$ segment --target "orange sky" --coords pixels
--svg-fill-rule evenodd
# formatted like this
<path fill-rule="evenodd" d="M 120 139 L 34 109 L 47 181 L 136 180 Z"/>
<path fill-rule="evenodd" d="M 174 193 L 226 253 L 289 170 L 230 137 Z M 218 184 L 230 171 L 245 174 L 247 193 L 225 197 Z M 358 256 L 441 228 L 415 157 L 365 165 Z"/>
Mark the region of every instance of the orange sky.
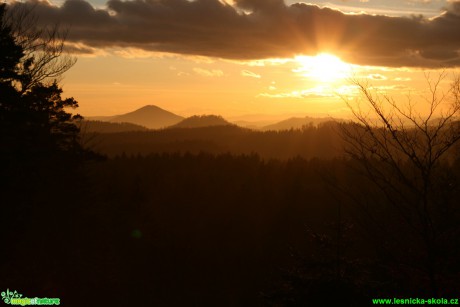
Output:
<path fill-rule="evenodd" d="M 183 116 L 190 116 L 196 114 L 219 114 L 229 118 L 252 114 L 279 115 L 280 119 L 289 116 L 302 116 L 306 115 L 342 117 L 349 113 L 341 96 L 356 97 L 356 90 L 350 83 L 349 78 L 355 77 L 369 83 L 376 91 L 388 94 L 405 101 L 407 95 L 417 98 L 426 94 L 427 89 L 425 75 L 430 72 L 434 78 L 439 74 L 440 70 L 413 68 L 391 68 L 351 65 L 329 55 L 310 56 L 300 56 L 296 58 L 247 61 L 239 61 L 176 55 L 163 55 L 150 54 L 136 55 L 133 50 L 131 55 L 108 55 L 91 57 L 81 56 L 76 64 L 66 75 L 63 81 L 65 93 L 78 99 L 80 103 L 79 112 L 86 116 L 101 115 L 111 115 L 125 113 L 148 104 L 153 104 Z M 264 118 L 255 115 L 253 119 Z M 448 85 L 448 79 L 443 84 Z"/>
<path fill-rule="evenodd" d="M 282 117 L 286 115 L 346 116 L 347 110 L 342 98 L 357 95 L 349 80 L 352 76 L 370 84 L 376 92 L 386 93 L 400 99 L 423 96 L 427 89 L 425 76 L 428 71 L 435 77 L 442 67 L 452 74 L 460 63 L 460 1 L 454 1 L 355 1 L 308 4 L 277 0 L 223 0 L 131 1 L 110 0 L 105 4 L 80 0 L 69 0 L 59 3 L 40 2 L 35 9 L 43 22 L 69 22 L 68 50 L 78 57 L 78 62 L 65 76 L 62 82 L 65 95 L 76 97 L 80 105 L 78 112 L 85 116 L 110 115 L 125 113 L 148 104 L 153 104 L 183 116 L 198 114 L 219 114 L 229 118 L 252 114 L 263 114 Z M 410 8 L 414 14 L 425 13 L 426 17 L 400 13 Z M 447 79 L 442 85 L 447 90 Z"/>

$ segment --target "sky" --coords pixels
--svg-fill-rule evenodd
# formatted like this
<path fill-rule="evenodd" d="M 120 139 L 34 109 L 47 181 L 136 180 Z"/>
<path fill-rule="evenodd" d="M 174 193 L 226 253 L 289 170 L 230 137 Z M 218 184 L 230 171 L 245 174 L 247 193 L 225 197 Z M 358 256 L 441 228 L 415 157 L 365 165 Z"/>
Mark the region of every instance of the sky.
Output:
<path fill-rule="evenodd" d="M 74 97 L 80 104 L 78 112 L 85 116 L 112 115 L 125 113 L 149 104 L 158 106 L 183 116 L 199 114 L 218 114 L 230 119 L 253 119 L 268 117 L 305 116 L 325 116 L 342 117 L 350 114 L 343 97 L 357 97 L 356 87 L 349 81 L 351 77 L 367 84 L 375 92 L 389 95 L 398 100 L 423 98 L 428 92 L 427 79 L 434 80 L 443 69 L 448 77 L 440 83 L 443 90 L 447 90 L 450 77 L 460 64 L 460 1 L 436 0 L 357 0 L 300 2 L 293 0 L 153 0 L 122 1 L 118 0 L 74 0 L 45 2 L 34 0 L 11 4 L 33 6 L 42 24 L 58 23 L 69 30 L 65 49 L 79 60 L 65 75 L 61 82 L 65 95 Z"/>

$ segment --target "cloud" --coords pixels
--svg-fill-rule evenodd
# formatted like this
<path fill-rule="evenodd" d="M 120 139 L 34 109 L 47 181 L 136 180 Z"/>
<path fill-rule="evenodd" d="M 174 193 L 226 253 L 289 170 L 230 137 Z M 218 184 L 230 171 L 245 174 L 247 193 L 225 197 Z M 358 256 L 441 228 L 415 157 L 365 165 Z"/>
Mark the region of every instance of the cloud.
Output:
<path fill-rule="evenodd" d="M 179 71 L 176 75 L 179 77 L 188 76 L 191 74 L 185 72 Z"/>
<path fill-rule="evenodd" d="M 370 86 L 369 89 L 370 89 L 377 92 L 383 93 L 387 93 L 390 91 L 408 91 L 410 90 L 415 91 L 414 89 L 404 85 L 387 85 L 385 86 Z"/>
<path fill-rule="evenodd" d="M 94 48 L 81 43 L 66 42 L 64 46 L 65 52 L 66 52 L 80 56 L 91 57 L 107 55 L 108 53 L 103 50 L 99 48 Z"/>
<path fill-rule="evenodd" d="M 421 3 L 425 4 L 430 3 L 433 1 L 431 0 L 407 0 L 408 3 Z"/>
<path fill-rule="evenodd" d="M 205 77 L 220 77 L 224 75 L 223 71 L 219 70 L 210 70 L 199 68 L 194 68 L 193 71 L 198 75 Z"/>
<path fill-rule="evenodd" d="M 313 88 L 302 90 L 295 90 L 290 92 L 270 93 L 266 93 L 266 92 L 258 94 L 257 97 L 276 98 L 296 98 L 300 99 L 309 98 L 317 98 L 336 97 L 337 92 L 329 86 L 318 86 Z"/>
<path fill-rule="evenodd" d="M 310 98 L 321 98 L 332 97 L 334 96 L 330 94 L 312 93 L 301 91 L 291 91 L 293 92 L 281 93 L 274 94 L 270 93 L 262 93 L 257 95 L 257 97 L 274 98 L 295 98 L 299 99 Z"/>
<path fill-rule="evenodd" d="M 215 0 L 142 0 L 132 1 L 108 0 L 106 9 L 96 9 L 84 0 L 67 0 L 60 8 L 45 1 L 30 0 L 25 2 L 13 2 L 10 6 L 18 7 L 22 6 L 33 7 L 40 20 L 49 23 L 59 22 L 70 27 L 68 41 L 82 46 L 75 52 L 90 52 L 95 48 L 103 49 L 128 47 L 145 51 L 163 52 L 238 60 L 254 60 L 272 58 L 286 58 L 298 55 L 314 55 L 320 52 L 333 53 L 350 63 L 379 66 L 405 67 L 445 67 L 460 66 L 460 1 L 450 2 L 444 12 L 435 18 L 413 17 L 391 17 L 380 15 L 356 14 L 346 14 L 340 11 L 305 3 L 286 4 L 281 0 L 235 0 L 231 2 Z"/>
<path fill-rule="evenodd" d="M 256 78 L 258 79 L 261 78 L 261 75 L 255 73 L 247 70 L 242 70 L 241 73 L 242 76 Z"/>
<path fill-rule="evenodd" d="M 273 99 L 282 98 L 310 99 L 338 98 L 356 96 L 360 94 L 358 86 L 354 85 L 344 85 L 337 87 L 329 85 L 321 85 L 312 88 L 300 90 L 295 90 L 288 92 L 274 92 L 272 91 L 277 89 L 270 89 L 272 92 L 264 92 L 257 95 L 256 97 L 273 98 Z M 382 88 L 376 87 L 371 87 L 376 90 L 380 90 Z M 389 88 L 389 89 L 393 89 L 398 86 Z"/>
<path fill-rule="evenodd" d="M 373 80 L 381 81 L 382 80 L 387 80 L 387 77 L 383 76 L 385 75 L 377 74 L 371 74 L 366 77 Z"/>

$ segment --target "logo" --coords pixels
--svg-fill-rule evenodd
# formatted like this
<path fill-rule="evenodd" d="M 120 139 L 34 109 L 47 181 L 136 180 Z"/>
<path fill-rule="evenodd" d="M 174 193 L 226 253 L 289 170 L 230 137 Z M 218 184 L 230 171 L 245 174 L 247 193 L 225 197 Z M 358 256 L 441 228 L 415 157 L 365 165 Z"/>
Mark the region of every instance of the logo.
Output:
<path fill-rule="evenodd" d="M 1 296 L 4 303 L 12 305 L 18 305 L 22 306 L 31 305 L 60 305 L 60 299 L 58 298 L 39 298 L 35 297 L 35 298 L 22 297 L 22 294 L 20 294 L 16 291 L 11 291 L 7 288 L 6 292 L 1 292 Z"/>

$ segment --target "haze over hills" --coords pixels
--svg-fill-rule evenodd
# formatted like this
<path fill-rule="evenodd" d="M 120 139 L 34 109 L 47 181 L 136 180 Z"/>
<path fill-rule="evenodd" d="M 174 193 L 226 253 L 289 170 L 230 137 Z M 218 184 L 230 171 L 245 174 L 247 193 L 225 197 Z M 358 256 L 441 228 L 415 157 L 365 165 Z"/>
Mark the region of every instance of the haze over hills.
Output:
<path fill-rule="evenodd" d="M 335 119 L 328 117 L 292 117 L 279 121 L 280 115 L 275 117 L 268 115 L 265 120 L 261 119 L 263 115 L 258 115 L 257 120 L 254 120 L 254 116 L 248 116 L 253 120 L 243 120 L 244 116 L 228 121 L 219 115 L 196 115 L 186 118 L 173 113 L 153 105 L 148 105 L 131 112 L 122 115 L 110 116 L 87 117 L 89 123 L 90 121 L 92 126 L 88 129 L 92 131 L 103 132 L 140 131 L 144 127 L 150 129 L 177 128 L 194 128 L 214 126 L 236 125 L 255 130 L 269 131 L 270 130 L 277 131 L 295 129 L 300 129 L 304 126 L 309 125 L 317 126 L 319 124 L 330 121 Z M 129 123 L 134 125 L 115 126 L 103 125 L 102 122 L 109 123 Z"/>
<path fill-rule="evenodd" d="M 107 122 L 114 118 L 118 116 L 119 115 L 115 115 L 113 116 L 84 116 L 84 119 L 88 121 L 92 121 Z"/>
<path fill-rule="evenodd" d="M 170 128 L 196 128 L 203 127 L 222 126 L 235 125 L 225 120 L 223 117 L 215 115 L 196 115 L 187 118 L 178 123 L 174 125 L 169 127 Z"/>
<path fill-rule="evenodd" d="M 242 127 L 255 130 L 259 130 L 266 126 L 277 123 L 277 121 L 269 120 L 264 120 L 258 121 L 260 120 L 255 121 L 243 120 L 231 120 L 231 122 L 241 127 Z"/>
<path fill-rule="evenodd" d="M 112 122 L 97 120 L 83 120 L 80 127 L 82 134 L 95 132 L 100 133 L 117 133 L 121 132 L 144 131 L 148 131 L 149 129 L 143 126 L 138 125 L 130 123 L 122 122 L 120 123 L 116 122 Z"/>
<path fill-rule="evenodd" d="M 333 121 L 336 119 L 329 117 L 319 118 L 315 118 L 306 116 L 305 118 L 294 117 L 269 125 L 262 127 L 261 130 L 266 131 L 271 130 L 275 131 L 295 129 L 301 129 L 302 127 L 311 125 L 316 126 L 322 123 Z"/>
<path fill-rule="evenodd" d="M 150 129 L 158 129 L 163 128 L 174 125 L 180 122 L 184 118 L 180 116 L 153 105 L 148 105 L 143 107 L 132 112 L 120 115 L 114 116 L 109 116 L 89 117 L 88 120 L 95 120 L 112 122 L 119 123 L 130 123 L 146 127 Z"/>

